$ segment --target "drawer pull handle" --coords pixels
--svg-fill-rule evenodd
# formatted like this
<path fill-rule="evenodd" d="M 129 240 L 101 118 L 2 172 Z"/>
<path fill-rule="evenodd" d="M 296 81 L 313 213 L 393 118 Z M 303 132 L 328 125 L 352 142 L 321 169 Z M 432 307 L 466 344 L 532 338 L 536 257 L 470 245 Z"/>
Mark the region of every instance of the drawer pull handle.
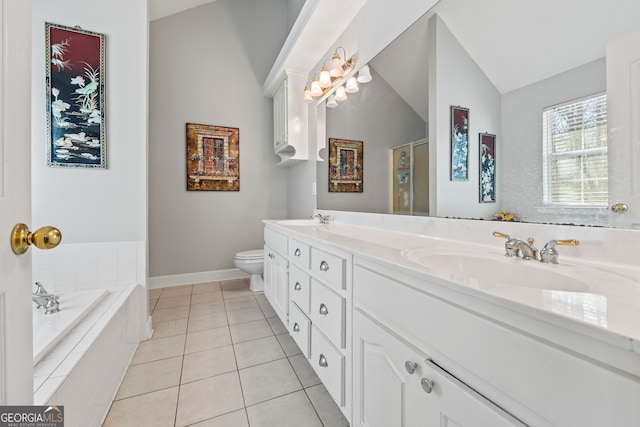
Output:
<path fill-rule="evenodd" d="M 319 308 L 319 313 L 322 315 L 328 315 L 328 309 L 326 305 L 325 304 L 321 304 Z"/>
<path fill-rule="evenodd" d="M 322 353 L 319 358 L 319 366 L 324 367 L 328 367 L 328 363 L 326 358 Z"/>
<path fill-rule="evenodd" d="M 320 270 L 323 271 L 327 271 L 329 270 L 329 266 L 327 262 L 326 261 L 322 261 L 320 264 Z"/>
<path fill-rule="evenodd" d="M 294 332 L 298 332 L 300 331 L 300 327 L 299 327 L 298 323 L 294 323 L 293 330 Z"/>
<path fill-rule="evenodd" d="M 301 256 L 301 250 L 298 248 L 297 247 L 294 253 L 294 256 L 299 257 Z"/>
<path fill-rule="evenodd" d="M 299 282 L 295 282 L 297 283 L 294 286 L 294 290 L 298 291 L 302 290 L 300 289 L 302 288 L 300 283 Z"/>
<path fill-rule="evenodd" d="M 421 381 L 421 385 L 423 389 L 426 393 L 431 393 L 433 389 L 434 385 L 434 381 L 431 380 L 426 378 L 422 378 Z"/>
<path fill-rule="evenodd" d="M 413 374 L 415 371 L 417 367 L 417 363 L 410 361 L 406 361 L 404 366 L 405 366 L 406 371 L 410 374 Z"/>

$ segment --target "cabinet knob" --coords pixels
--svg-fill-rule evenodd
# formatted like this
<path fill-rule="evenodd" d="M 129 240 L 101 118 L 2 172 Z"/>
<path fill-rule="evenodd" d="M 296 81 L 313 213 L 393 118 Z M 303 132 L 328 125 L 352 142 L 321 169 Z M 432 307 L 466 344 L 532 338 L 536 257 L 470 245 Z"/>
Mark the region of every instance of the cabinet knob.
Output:
<path fill-rule="evenodd" d="M 421 385 L 423 389 L 426 393 L 431 393 L 435 384 L 434 381 L 431 380 L 426 378 L 422 378 L 421 381 Z"/>
<path fill-rule="evenodd" d="M 410 374 L 413 374 L 415 371 L 417 367 L 417 363 L 410 361 L 406 361 L 404 366 L 405 366 L 406 371 Z"/>
<path fill-rule="evenodd" d="M 300 330 L 300 328 L 298 323 L 294 323 L 293 330 L 295 332 L 299 332 Z"/>
<path fill-rule="evenodd" d="M 319 358 L 319 366 L 324 367 L 328 367 L 328 363 L 326 358 L 322 353 Z"/>
<path fill-rule="evenodd" d="M 298 248 L 297 247 L 294 253 L 294 256 L 298 257 L 301 256 L 301 250 Z"/>
<path fill-rule="evenodd" d="M 325 304 L 321 304 L 319 308 L 319 313 L 322 315 L 327 315 L 328 313 L 328 309 L 326 305 Z"/>
<path fill-rule="evenodd" d="M 300 289 L 302 288 L 300 283 L 299 282 L 295 282 L 297 283 L 294 286 L 294 290 L 298 291 L 302 290 Z"/>
<path fill-rule="evenodd" d="M 327 271 L 329 270 L 329 266 L 327 262 L 326 261 L 322 261 L 320 264 L 320 270 L 323 271 Z"/>

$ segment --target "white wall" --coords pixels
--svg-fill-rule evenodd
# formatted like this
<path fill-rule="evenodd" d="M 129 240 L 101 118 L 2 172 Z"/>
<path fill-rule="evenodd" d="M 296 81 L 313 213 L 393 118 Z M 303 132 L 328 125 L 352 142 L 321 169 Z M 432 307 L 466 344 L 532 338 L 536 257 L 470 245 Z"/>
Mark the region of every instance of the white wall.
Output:
<path fill-rule="evenodd" d="M 371 66 L 370 69 L 373 79 L 370 83 L 360 84 L 360 92 L 348 95 L 348 99 L 334 108 L 328 108 L 326 115 L 326 139 L 335 138 L 363 141 L 363 193 L 328 193 L 328 147 L 323 156 L 325 160 L 318 163 L 318 199 L 317 204 L 319 209 L 388 213 L 390 190 L 389 149 L 404 144 L 426 138 L 427 125 L 421 118 Z"/>
<path fill-rule="evenodd" d="M 147 209 L 146 196 L 147 174 L 146 162 L 147 156 L 147 1 L 113 0 L 88 4 L 79 0 L 33 0 L 32 119 L 32 195 L 33 203 L 32 226 L 55 225 L 63 232 L 63 243 L 145 241 L 147 234 Z M 46 166 L 45 59 L 45 21 L 68 26 L 78 25 L 87 30 L 106 34 L 106 76 L 107 170 L 87 168 L 54 168 Z"/>
<path fill-rule="evenodd" d="M 606 64 L 605 57 L 595 61 L 517 90 L 504 95 L 502 103 L 503 125 L 503 135 L 504 143 L 498 146 L 498 153 L 506 162 L 501 162 L 498 166 L 501 170 L 500 192 L 504 208 L 519 214 L 522 220 L 534 222 L 558 222 L 560 217 L 561 222 L 596 223 L 596 219 L 585 216 L 586 209 L 573 210 L 569 209 L 554 212 L 543 208 L 543 184 L 542 111 L 546 107 L 606 91 Z"/>
<path fill-rule="evenodd" d="M 496 203 L 479 203 L 479 151 L 478 134 L 487 132 L 496 135 L 496 151 L 498 158 L 496 173 L 501 175 L 500 150 L 509 141 L 503 141 L 500 131 L 501 127 L 501 95 L 449 30 L 444 21 L 436 14 L 429 20 L 429 77 L 430 81 L 429 94 L 430 184 L 430 215 L 444 217 L 489 218 L 500 209 L 500 191 L 498 187 Z M 461 106 L 469 109 L 468 158 L 468 181 L 450 181 L 451 161 L 450 106 Z"/>
<path fill-rule="evenodd" d="M 150 25 L 150 62 L 149 237 L 150 276 L 154 279 L 233 269 L 233 256 L 238 251 L 263 247 L 263 219 L 284 218 L 287 212 L 287 192 L 286 169 L 276 167 L 277 159 L 273 151 L 273 101 L 262 94 L 262 85 L 287 35 L 287 0 L 256 1 L 240 0 L 220 0 L 171 16 L 154 21 Z M 196 123 L 240 128 L 240 191 L 186 191 L 186 152 L 185 123 Z"/>

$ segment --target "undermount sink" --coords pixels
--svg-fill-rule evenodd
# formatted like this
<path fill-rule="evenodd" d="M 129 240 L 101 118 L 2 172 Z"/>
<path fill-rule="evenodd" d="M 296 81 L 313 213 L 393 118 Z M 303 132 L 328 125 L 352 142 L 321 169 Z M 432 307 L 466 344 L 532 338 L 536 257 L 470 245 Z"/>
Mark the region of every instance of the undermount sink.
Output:
<path fill-rule="evenodd" d="M 467 282 L 477 280 L 479 285 L 507 285 L 535 289 L 558 290 L 570 292 L 589 292 L 588 272 L 574 266 L 564 265 L 546 264 L 531 260 L 525 260 L 494 254 L 481 254 L 446 252 L 437 252 L 430 248 L 424 249 L 408 249 L 401 254 L 407 260 L 417 263 L 438 273 L 447 275 L 454 279 L 458 278 Z"/>

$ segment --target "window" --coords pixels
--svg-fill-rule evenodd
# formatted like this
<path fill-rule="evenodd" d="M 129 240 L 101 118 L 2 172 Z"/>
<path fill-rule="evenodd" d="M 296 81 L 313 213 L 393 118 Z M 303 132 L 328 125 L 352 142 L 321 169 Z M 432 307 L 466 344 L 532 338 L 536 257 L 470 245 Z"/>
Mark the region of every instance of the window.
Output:
<path fill-rule="evenodd" d="M 598 95 L 547 108 L 543 112 L 543 133 L 544 161 L 543 166 L 544 202 L 551 205 L 606 206 L 608 199 L 607 120 L 607 103 L 606 94 Z"/>

